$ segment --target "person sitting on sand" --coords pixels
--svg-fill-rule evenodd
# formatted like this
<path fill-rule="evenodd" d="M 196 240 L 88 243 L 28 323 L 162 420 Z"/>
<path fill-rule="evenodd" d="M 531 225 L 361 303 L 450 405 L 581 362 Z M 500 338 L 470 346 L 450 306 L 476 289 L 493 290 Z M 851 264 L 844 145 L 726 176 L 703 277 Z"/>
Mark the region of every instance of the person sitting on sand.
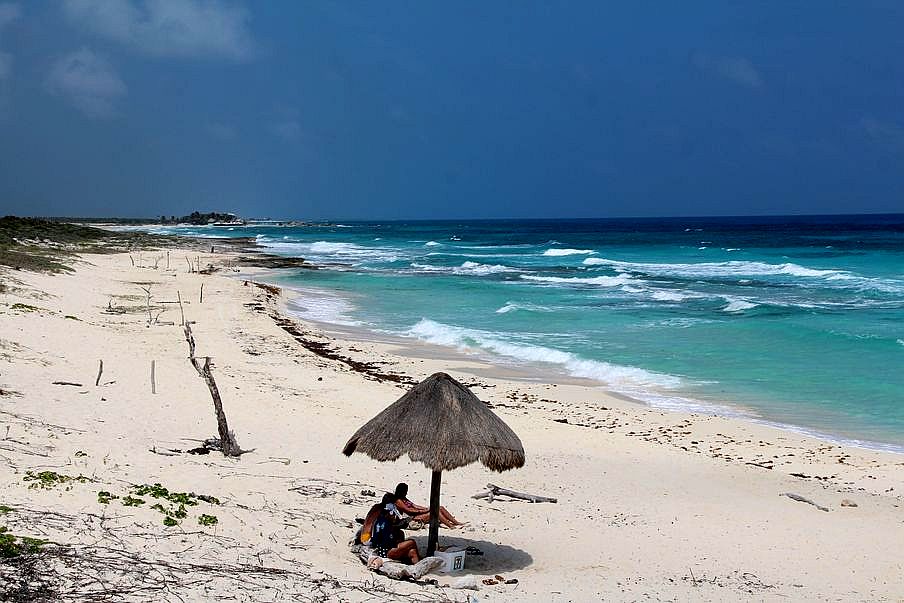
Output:
<path fill-rule="evenodd" d="M 420 562 L 420 557 L 416 542 L 412 539 L 404 539 L 404 535 L 396 524 L 396 520 L 401 518 L 401 514 L 394 504 L 394 497 L 393 493 L 388 493 L 383 497 L 379 514 L 373 522 L 366 544 L 371 547 L 376 558 L 387 558 L 405 563 L 414 564 Z M 363 530 L 362 531 L 362 541 L 364 541 Z"/>
<path fill-rule="evenodd" d="M 394 504 L 401 511 L 409 515 L 415 520 L 425 524 L 429 523 L 430 519 L 429 508 L 423 507 L 415 504 L 407 499 L 408 487 L 407 483 L 399 483 L 396 487 Z M 439 511 L 439 521 L 448 528 L 452 529 L 465 524 L 459 521 L 441 505 Z"/>
<path fill-rule="evenodd" d="M 378 503 L 372 506 L 364 518 L 362 527 L 355 536 L 355 544 L 363 544 L 370 547 L 370 542 L 373 526 L 386 504 Z"/>

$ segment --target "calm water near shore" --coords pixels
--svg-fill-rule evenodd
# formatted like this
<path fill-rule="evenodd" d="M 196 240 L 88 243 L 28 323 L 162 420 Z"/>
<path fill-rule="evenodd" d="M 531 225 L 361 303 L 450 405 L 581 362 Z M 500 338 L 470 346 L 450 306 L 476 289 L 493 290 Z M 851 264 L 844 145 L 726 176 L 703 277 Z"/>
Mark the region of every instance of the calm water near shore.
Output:
<path fill-rule="evenodd" d="M 154 231 L 199 236 L 251 236 L 272 253 L 303 257 L 323 268 L 282 276 L 282 283 L 303 290 L 295 309 L 303 317 L 321 322 L 350 325 L 464 349 L 508 363 L 540 363 L 573 376 L 587 378 L 656 406 L 697 409 L 711 405 L 749 409 L 757 418 L 843 438 L 881 443 L 904 451 L 904 215 L 773 218 L 686 218 L 638 220 L 375 222 L 296 227 L 166 227 Z"/>

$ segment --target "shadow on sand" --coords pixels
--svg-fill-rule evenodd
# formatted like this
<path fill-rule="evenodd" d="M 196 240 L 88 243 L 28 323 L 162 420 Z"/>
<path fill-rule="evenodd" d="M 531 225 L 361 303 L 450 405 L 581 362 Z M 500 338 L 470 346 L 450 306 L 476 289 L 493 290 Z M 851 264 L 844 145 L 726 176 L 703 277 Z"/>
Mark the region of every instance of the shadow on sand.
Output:
<path fill-rule="evenodd" d="M 482 551 L 484 555 L 467 554 L 465 562 L 465 573 L 490 576 L 507 572 L 523 569 L 531 565 L 533 561 L 532 557 L 526 552 L 507 545 L 494 543 L 483 540 L 478 540 L 462 537 L 443 535 L 440 540 L 440 546 L 445 547 L 458 547 L 462 548 L 473 547 Z M 426 551 L 427 543 L 427 535 L 411 536 L 416 540 L 418 547 L 422 554 Z"/>

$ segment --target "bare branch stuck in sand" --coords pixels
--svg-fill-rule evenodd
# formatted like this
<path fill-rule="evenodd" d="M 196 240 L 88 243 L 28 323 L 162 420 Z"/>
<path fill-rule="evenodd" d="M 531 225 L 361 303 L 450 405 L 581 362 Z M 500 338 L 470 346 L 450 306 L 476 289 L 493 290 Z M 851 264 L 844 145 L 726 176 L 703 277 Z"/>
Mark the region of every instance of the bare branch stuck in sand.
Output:
<path fill-rule="evenodd" d="M 195 343 L 191 328 L 191 324 L 187 322 L 184 326 L 185 336 L 189 346 L 189 357 L 190 361 L 198 373 L 205 381 L 212 396 L 218 428 L 220 447 L 223 454 L 228 457 L 239 457 L 244 452 L 237 443 L 233 433 L 229 430 L 219 391 L 214 378 L 210 369 L 210 357 L 205 357 L 203 366 L 195 355 Z"/>

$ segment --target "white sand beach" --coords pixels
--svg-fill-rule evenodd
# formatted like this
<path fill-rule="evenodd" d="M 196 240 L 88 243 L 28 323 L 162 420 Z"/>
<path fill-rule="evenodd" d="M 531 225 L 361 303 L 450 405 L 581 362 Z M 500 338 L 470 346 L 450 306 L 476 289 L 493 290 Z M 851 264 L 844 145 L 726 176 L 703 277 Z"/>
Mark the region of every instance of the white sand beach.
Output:
<path fill-rule="evenodd" d="M 0 523 L 12 533 L 69 545 L 73 554 L 54 561 L 72 589 L 110 591 L 127 600 L 373 600 L 375 593 L 388 600 L 573 601 L 616 600 L 779 600 L 904 601 L 904 455 L 839 445 L 741 419 L 661 411 L 608 393 L 589 383 L 532 381 L 511 370 L 418 344 L 333 334 L 286 314 L 288 293 L 257 285 L 267 274 L 235 271 L 228 253 L 202 255 L 201 262 L 224 268 L 210 275 L 190 273 L 183 258 L 196 250 L 172 250 L 172 270 L 134 267 L 128 254 L 81 255 L 73 273 L 51 275 L 6 270 L 0 303 Z M 411 387 L 379 376 L 400 375 L 417 381 L 443 370 L 467 385 L 520 436 L 527 456 L 524 468 L 496 475 L 477 463 L 443 475 L 443 504 L 469 525 L 440 532 L 440 544 L 477 547 L 483 554 L 467 556 L 465 574 L 518 580 L 516 584 L 481 585 L 477 591 L 450 588 L 459 576 L 433 575 L 438 586 L 393 581 L 368 571 L 347 547 L 357 523 L 382 493 L 405 480 L 415 503 L 427 504 L 430 470 L 407 459 L 380 464 L 363 455 L 343 456 L 341 450 L 351 433 Z M 196 339 L 198 356 L 209 356 L 229 423 L 245 453 L 238 459 L 183 453 L 218 433 L 210 393 L 188 360 L 177 294 Z M 157 483 L 172 491 L 214 496 L 221 504 L 195 500 L 176 525 L 167 526 L 155 498 L 134 493 L 136 485 Z M 559 499 L 557 503 L 472 499 L 489 484 Z M 35 487 L 27 471 L 88 478 Z M 424 548 L 427 530 L 409 532 Z M 143 286 L 151 289 L 151 326 Z M 200 525 L 200 515 L 216 516 L 216 524 Z M 153 360 L 157 393 L 151 392 L 150 367 Z M 96 560 L 80 572 L 79 558 Z M 100 491 L 111 493 L 108 503 L 98 501 Z M 125 505 L 130 494 L 144 502 Z M 104 370 L 95 386 L 100 359 Z"/>

